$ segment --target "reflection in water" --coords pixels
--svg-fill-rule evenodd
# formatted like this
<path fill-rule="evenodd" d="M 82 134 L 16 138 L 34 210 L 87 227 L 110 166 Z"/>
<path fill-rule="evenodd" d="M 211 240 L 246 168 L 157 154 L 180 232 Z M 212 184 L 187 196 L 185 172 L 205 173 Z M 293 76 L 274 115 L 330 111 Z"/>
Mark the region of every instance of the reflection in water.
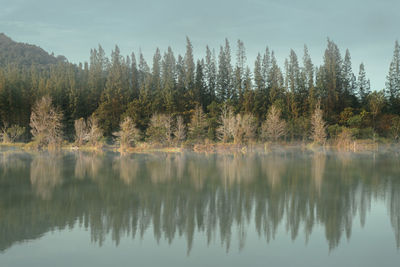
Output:
<path fill-rule="evenodd" d="M 274 239 L 279 226 L 284 225 L 293 240 L 303 231 L 307 240 L 311 234 L 315 225 L 323 225 L 325 236 L 331 250 L 339 245 L 343 234 L 350 240 L 354 219 L 359 217 L 363 226 L 367 218 L 367 213 L 373 203 L 379 200 L 387 204 L 398 247 L 400 246 L 400 182 L 397 176 L 400 171 L 399 159 L 390 155 L 367 156 L 339 155 L 329 153 L 318 153 L 248 154 L 204 155 L 189 153 L 165 154 L 125 155 L 82 153 L 28 155 L 23 153 L 2 152 L 0 159 L 0 252 L 16 242 L 36 238 L 50 230 L 74 227 L 76 223 L 90 230 L 92 241 L 101 245 L 109 234 L 118 246 L 123 236 L 140 237 L 149 229 L 153 229 L 155 240 L 165 239 L 170 243 L 176 238 L 185 237 L 189 253 L 193 245 L 193 237 L 196 232 L 204 233 L 209 243 L 218 240 L 229 250 L 232 240 L 237 241 L 240 249 L 245 246 L 247 233 L 255 225 L 256 232 L 268 242 Z"/>
<path fill-rule="evenodd" d="M 43 199 L 49 200 L 53 191 L 55 187 L 60 185 L 62 182 L 62 168 L 63 166 L 61 160 L 60 155 L 47 155 L 39 155 L 33 158 L 30 168 L 30 180 L 34 191 Z"/>

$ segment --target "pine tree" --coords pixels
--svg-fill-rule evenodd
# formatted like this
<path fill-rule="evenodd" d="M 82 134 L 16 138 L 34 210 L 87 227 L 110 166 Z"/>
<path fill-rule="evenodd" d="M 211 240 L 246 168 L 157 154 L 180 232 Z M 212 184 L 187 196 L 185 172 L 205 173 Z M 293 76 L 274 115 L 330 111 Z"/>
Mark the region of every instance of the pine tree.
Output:
<path fill-rule="evenodd" d="M 153 101 L 152 102 L 152 109 L 157 112 L 162 112 L 164 107 L 163 98 L 161 92 L 161 54 L 159 48 L 157 48 L 155 53 L 153 57 L 152 77 L 151 88 L 151 97 Z"/>
<path fill-rule="evenodd" d="M 271 57 L 271 68 L 268 77 L 268 103 L 271 104 L 280 99 L 283 99 L 283 90 L 284 84 L 282 72 L 278 65 L 273 51 L 272 50 Z"/>
<path fill-rule="evenodd" d="M 325 98 L 324 98 L 326 113 L 329 119 L 335 114 L 335 110 L 341 111 L 343 108 L 343 103 L 338 99 L 342 94 L 342 61 L 339 49 L 337 45 L 332 41 L 328 38 L 328 44 L 324 56 L 324 62 L 323 66 L 324 70 L 324 79 L 323 81 L 324 85 L 323 87 Z"/>
<path fill-rule="evenodd" d="M 392 111 L 392 112 L 399 113 L 400 111 L 400 46 L 398 41 L 396 41 L 392 60 L 390 64 L 389 72 L 387 76 L 386 87 L 387 92 L 391 107 Z"/>
<path fill-rule="evenodd" d="M 344 102 L 344 107 L 354 106 L 355 104 L 355 92 L 356 80 L 355 76 L 352 71 L 351 60 L 351 58 L 349 50 L 347 48 L 345 55 L 343 64 L 342 68 L 342 72 L 343 78 L 342 76 L 343 84 L 343 93 L 342 98 Z"/>
<path fill-rule="evenodd" d="M 205 96 L 205 105 L 207 106 L 211 104 L 211 102 L 215 100 L 215 95 L 217 80 L 217 71 L 215 55 L 214 50 L 212 53 L 208 46 L 207 45 L 206 50 L 205 73 L 205 78 L 207 86 L 207 90 Z"/>
<path fill-rule="evenodd" d="M 189 38 L 187 36 L 186 38 L 186 43 L 187 41 L 186 48 L 186 53 L 184 58 L 185 66 L 185 88 L 188 92 L 188 90 L 193 90 L 194 85 L 195 73 L 195 65 L 193 55 L 193 47 Z"/>
<path fill-rule="evenodd" d="M 163 102 L 164 102 L 166 112 L 171 114 L 175 112 L 176 108 L 176 103 L 175 99 L 176 95 L 176 63 L 174 55 L 171 47 L 168 47 L 168 52 L 164 54 L 164 57 L 162 63 L 162 81 L 161 79 L 162 87 L 162 97 L 164 98 Z"/>
<path fill-rule="evenodd" d="M 238 40 L 237 45 L 236 64 L 235 73 L 234 86 L 234 90 L 232 96 L 234 101 L 239 100 L 239 106 L 241 102 L 242 104 L 243 98 L 244 76 L 245 70 L 246 56 L 244 44 L 241 40 Z"/>
<path fill-rule="evenodd" d="M 366 105 L 367 103 L 367 98 L 371 91 L 370 90 L 370 83 L 369 79 L 366 78 L 366 74 L 365 70 L 364 65 L 365 64 L 361 63 L 359 69 L 359 73 L 357 83 L 358 91 L 360 102 L 362 105 Z"/>
<path fill-rule="evenodd" d="M 305 102 L 304 100 L 304 105 L 308 105 L 304 108 L 303 112 L 309 114 L 311 114 L 313 108 L 317 102 L 315 89 L 314 78 L 314 72 L 315 74 L 314 66 L 313 64 L 306 45 L 304 45 L 303 65 L 302 70 L 302 75 L 304 80 L 305 88 L 307 96 L 307 100 Z"/>
<path fill-rule="evenodd" d="M 218 100 L 221 102 L 231 99 L 232 95 L 232 90 L 231 86 L 232 82 L 232 72 L 231 59 L 230 48 L 228 40 L 226 38 L 225 42 L 225 46 L 220 48 L 219 61 L 218 76 L 217 81 L 218 79 Z"/>
<path fill-rule="evenodd" d="M 253 81 L 254 79 L 254 92 L 255 98 L 254 107 L 254 111 L 258 119 L 259 119 L 266 113 L 267 107 L 267 100 L 268 96 L 267 94 L 265 81 L 263 76 L 263 72 L 261 58 L 261 56 L 262 55 L 258 54 L 255 61 L 254 66 L 254 70 L 253 72 L 254 76 Z"/>

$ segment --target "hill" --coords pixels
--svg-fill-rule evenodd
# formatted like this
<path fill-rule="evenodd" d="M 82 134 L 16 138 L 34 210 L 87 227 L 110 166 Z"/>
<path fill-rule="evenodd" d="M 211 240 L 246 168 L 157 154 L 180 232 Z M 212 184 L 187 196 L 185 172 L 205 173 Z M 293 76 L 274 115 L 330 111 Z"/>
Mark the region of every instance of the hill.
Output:
<path fill-rule="evenodd" d="M 0 66 L 5 66 L 9 64 L 15 64 L 19 66 L 24 66 L 28 67 L 34 65 L 46 66 L 50 64 L 55 64 L 59 61 L 66 61 L 66 58 L 63 56 L 54 57 L 56 56 L 51 55 L 41 48 L 37 46 L 29 44 L 16 42 L 14 41 L 3 33 L 0 33 Z"/>

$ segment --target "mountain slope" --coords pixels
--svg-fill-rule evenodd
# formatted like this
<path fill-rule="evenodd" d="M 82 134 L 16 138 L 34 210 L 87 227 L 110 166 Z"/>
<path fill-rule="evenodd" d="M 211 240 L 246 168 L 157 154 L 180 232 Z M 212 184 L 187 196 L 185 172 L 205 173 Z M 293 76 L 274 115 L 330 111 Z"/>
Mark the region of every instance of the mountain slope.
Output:
<path fill-rule="evenodd" d="M 37 46 L 23 43 L 19 43 L 14 41 L 3 33 L 0 33 L 0 66 L 5 66 L 9 64 L 15 64 L 19 66 L 24 66 L 28 67 L 32 65 L 38 65 L 45 66 L 51 64 L 55 64 L 59 61 L 64 61 L 66 57 L 60 56 L 56 57 L 47 53 L 46 51 L 41 48 Z"/>

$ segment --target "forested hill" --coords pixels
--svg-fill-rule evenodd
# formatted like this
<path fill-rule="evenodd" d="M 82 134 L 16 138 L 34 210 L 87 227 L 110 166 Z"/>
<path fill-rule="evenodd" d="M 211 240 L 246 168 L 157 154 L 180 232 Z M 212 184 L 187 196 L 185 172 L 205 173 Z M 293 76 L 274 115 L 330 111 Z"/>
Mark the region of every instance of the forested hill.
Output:
<path fill-rule="evenodd" d="M 250 138 L 257 139 L 269 111 L 275 110 L 287 124 L 284 130 L 286 140 L 304 140 L 309 138 L 312 124 L 312 118 L 317 106 L 322 109 L 328 138 L 336 138 L 342 132 L 350 132 L 356 138 L 375 138 L 379 136 L 400 139 L 400 42 L 395 42 L 393 57 L 389 67 L 385 90 L 370 87 L 366 66 L 362 63 L 358 66 L 352 65 L 350 50 L 341 51 L 333 41 L 328 39 L 321 66 L 314 65 L 306 45 L 301 56 L 290 50 L 283 66 L 279 66 L 274 51 L 267 48 L 259 54 L 254 62 L 247 62 L 244 43 L 239 39 L 233 49 L 228 39 L 217 49 L 206 46 L 203 58 L 195 58 L 191 41 L 187 37 L 185 54 L 175 54 L 172 48 L 156 49 L 152 61 L 148 63 L 141 52 L 127 56 L 122 55 L 118 46 L 108 56 L 100 45 L 90 51 L 89 62 L 77 65 L 68 62 L 64 59 L 50 55 L 39 47 L 14 42 L 3 34 L 0 37 L 0 130 L 13 125 L 25 127 L 25 134 L 29 140 L 31 113 L 34 104 L 44 96 L 49 96 L 51 104 L 62 113 L 63 135 L 72 141 L 75 133 L 74 123 L 79 120 L 95 119 L 105 136 L 110 137 L 121 128 L 120 123 L 129 117 L 140 131 L 144 140 L 155 134 L 150 131 L 157 120 L 157 115 L 170 115 L 175 120 L 182 119 L 181 133 L 188 138 L 216 140 L 220 139 L 219 129 L 223 123 L 226 110 L 232 110 L 230 118 L 248 118 L 254 133 Z M 164 117 L 163 121 L 170 121 L 169 126 L 178 124 Z M 193 122 L 196 117 L 200 122 Z"/>
<path fill-rule="evenodd" d="M 65 57 L 61 56 L 56 57 L 47 53 L 46 51 L 41 48 L 37 46 L 23 43 L 19 43 L 14 41 L 3 33 L 0 33 L 0 66 L 5 66 L 9 64 L 15 64 L 18 66 L 24 66 L 28 67 L 34 64 L 39 65 L 45 66 L 51 64 L 55 64 L 59 61 L 65 60 Z"/>

